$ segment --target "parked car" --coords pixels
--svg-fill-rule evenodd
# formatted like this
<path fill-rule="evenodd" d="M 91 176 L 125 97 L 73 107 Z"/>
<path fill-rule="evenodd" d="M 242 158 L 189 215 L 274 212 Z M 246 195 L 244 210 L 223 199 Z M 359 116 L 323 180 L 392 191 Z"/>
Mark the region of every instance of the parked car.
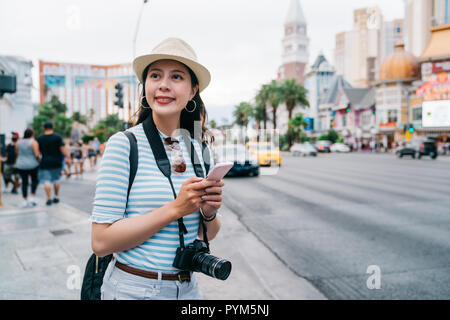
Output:
<path fill-rule="evenodd" d="M 418 153 L 418 152 L 417 148 L 413 145 L 409 143 L 408 144 L 401 146 L 400 146 L 396 149 L 395 154 L 400 158 L 401 158 L 406 155 L 415 158 Z"/>
<path fill-rule="evenodd" d="M 326 140 L 320 140 L 315 143 L 315 148 L 316 148 L 318 152 L 326 152 L 328 153 L 332 151 L 330 151 L 330 147 L 332 143 L 333 142 Z"/>
<path fill-rule="evenodd" d="M 422 156 L 426 155 L 429 156 L 433 159 L 436 159 L 438 155 L 436 143 L 434 140 L 424 140 L 420 145 L 418 152 L 418 156 L 419 160 Z"/>
<path fill-rule="evenodd" d="M 304 143 L 296 143 L 291 146 L 290 151 L 293 156 L 306 156 L 308 155 L 313 156 L 317 156 L 317 152 L 316 148 L 310 143 L 306 142 Z"/>
<path fill-rule="evenodd" d="M 280 151 L 278 147 L 269 142 L 248 142 L 246 145 L 249 150 L 257 157 L 260 166 L 270 166 L 273 164 L 281 165 L 282 160 Z"/>
<path fill-rule="evenodd" d="M 225 176 L 241 175 L 258 176 L 260 172 L 260 166 L 257 157 L 248 150 L 245 146 L 240 144 L 235 145 L 231 144 L 229 145 L 223 146 L 215 148 L 214 155 L 215 163 L 224 162 L 234 162 L 233 166 L 228 172 Z"/>
<path fill-rule="evenodd" d="M 350 147 L 347 145 L 343 143 L 335 143 L 330 146 L 330 151 L 333 152 L 346 152 L 344 153 L 350 152 Z"/>

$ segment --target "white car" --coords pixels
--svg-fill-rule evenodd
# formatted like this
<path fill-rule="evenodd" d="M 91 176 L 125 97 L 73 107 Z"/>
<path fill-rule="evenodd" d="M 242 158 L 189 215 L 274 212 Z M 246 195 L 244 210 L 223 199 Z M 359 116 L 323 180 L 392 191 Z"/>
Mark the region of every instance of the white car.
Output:
<path fill-rule="evenodd" d="M 350 152 L 350 147 L 345 144 L 341 143 L 336 143 L 330 146 L 330 148 L 331 152 Z"/>
<path fill-rule="evenodd" d="M 296 143 L 295 145 L 294 143 L 290 149 L 291 154 L 294 156 L 306 156 L 308 155 L 315 156 L 317 155 L 317 151 L 315 147 L 312 144 L 308 143 Z"/>

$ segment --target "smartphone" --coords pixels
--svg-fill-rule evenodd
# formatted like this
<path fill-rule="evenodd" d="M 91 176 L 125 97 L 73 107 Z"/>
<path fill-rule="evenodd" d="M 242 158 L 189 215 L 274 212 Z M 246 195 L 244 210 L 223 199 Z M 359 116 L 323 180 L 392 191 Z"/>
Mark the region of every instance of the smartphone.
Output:
<path fill-rule="evenodd" d="M 233 166 L 233 162 L 224 162 L 220 163 L 217 163 L 214 167 L 209 173 L 206 178 L 208 180 L 213 180 L 218 181 L 222 179 L 226 174 Z"/>

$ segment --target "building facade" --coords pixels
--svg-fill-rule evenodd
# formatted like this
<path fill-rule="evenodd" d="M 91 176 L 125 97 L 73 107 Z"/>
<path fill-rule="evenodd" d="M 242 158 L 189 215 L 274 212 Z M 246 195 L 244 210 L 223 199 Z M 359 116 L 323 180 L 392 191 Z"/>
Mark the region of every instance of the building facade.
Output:
<path fill-rule="evenodd" d="M 380 46 L 380 54 L 379 61 L 380 63 L 395 50 L 395 45 L 399 43 L 404 43 L 404 19 L 396 19 L 391 21 L 386 21 L 382 23 L 381 37 Z"/>
<path fill-rule="evenodd" d="M 342 75 L 352 86 L 361 88 L 369 86 L 374 79 L 379 61 L 380 51 L 380 44 L 382 17 L 380 10 L 376 7 L 369 7 L 360 9 L 354 10 L 353 26 L 352 30 L 336 34 L 335 41 L 335 46 L 334 61 L 336 69 L 336 73 Z"/>
<path fill-rule="evenodd" d="M 417 114 L 421 116 L 422 125 L 417 131 L 422 137 L 431 137 L 443 142 L 449 141 L 450 131 L 450 23 L 435 26 L 431 30 L 431 34 L 430 41 L 418 60 L 421 66 L 421 87 L 415 92 L 423 101 L 420 109 L 418 108 Z M 444 22 L 449 20 L 436 20 Z"/>
<path fill-rule="evenodd" d="M 11 131 L 18 132 L 22 136 L 25 129 L 31 124 L 33 116 L 32 91 L 32 83 L 31 70 L 33 66 L 32 61 L 16 56 L 0 56 L 0 73 L 10 75 L 14 75 L 16 78 L 16 93 L 5 93 L 0 99 L 0 133 L 7 141 L 11 136 Z"/>
<path fill-rule="evenodd" d="M 319 117 L 323 133 L 331 129 L 335 130 L 344 140 L 344 142 L 352 146 L 356 150 L 365 148 L 369 146 L 371 141 L 375 141 L 375 92 L 374 88 L 353 88 L 350 83 L 344 79 L 342 75 L 335 75 L 328 89 L 324 91 L 321 100 L 319 107 Z"/>
<path fill-rule="evenodd" d="M 438 2 L 434 0 L 404 0 L 405 8 L 405 33 L 404 38 L 405 50 L 417 57 L 421 55 L 429 41 L 430 37 L 430 28 L 432 27 L 433 3 Z"/>
<path fill-rule="evenodd" d="M 284 35 L 282 41 L 282 65 L 279 67 L 277 80 L 296 79 L 297 83 L 303 85 L 305 80 L 305 73 L 309 60 L 309 39 L 307 35 L 307 26 L 305 17 L 302 9 L 299 0 L 291 0 L 289 6 L 288 12 L 284 24 Z M 285 133 L 288 128 L 289 115 L 287 110 L 285 104 L 280 104 L 277 109 L 277 128 L 281 133 Z M 299 113 L 304 114 L 307 109 L 303 106 L 298 106 L 293 110 L 292 117 Z M 268 110 L 269 114 L 272 111 Z"/>
<path fill-rule="evenodd" d="M 133 72 L 131 64 L 124 64 L 104 66 L 98 65 L 77 64 L 40 61 L 39 64 L 40 88 L 40 104 L 50 100 L 52 95 L 56 95 L 67 106 L 68 110 L 66 116 L 71 116 L 76 112 L 87 116 L 93 124 L 111 114 L 118 113 L 121 119 L 127 122 L 137 110 L 138 106 L 138 81 Z M 119 83 L 123 85 L 123 94 L 124 108 L 122 109 L 115 105 L 115 85 Z"/>
<path fill-rule="evenodd" d="M 284 36 L 282 40 L 282 65 L 279 69 L 278 79 L 296 79 L 299 84 L 304 84 L 305 69 L 309 61 L 309 39 L 307 35 L 307 24 L 299 0 L 291 0 L 290 4 L 284 25 Z"/>
<path fill-rule="evenodd" d="M 378 142 L 380 142 L 389 149 L 402 142 L 411 140 L 410 133 L 406 131 L 407 125 L 412 124 L 412 110 L 416 108 L 420 101 L 411 89 L 413 85 L 419 78 L 419 65 L 415 56 L 404 49 L 404 45 L 400 43 L 396 45 L 395 51 L 386 58 L 381 64 L 378 80 L 375 85 L 376 89 L 376 121 L 378 132 Z M 412 100 L 415 105 L 410 105 Z M 419 123 L 415 125 L 419 128 Z"/>
<path fill-rule="evenodd" d="M 322 101 L 320 99 L 324 97 L 324 93 L 328 90 L 335 72 L 334 68 L 329 64 L 323 53 L 320 53 L 311 67 L 307 71 L 304 85 L 307 90 L 307 98 L 309 102 L 309 108 L 306 109 L 304 117 L 310 119 L 310 127 L 309 125 L 311 135 L 319 135 L 328 129 L 322 127 L 322 123 L 319 114 L 319 107 Z"/>

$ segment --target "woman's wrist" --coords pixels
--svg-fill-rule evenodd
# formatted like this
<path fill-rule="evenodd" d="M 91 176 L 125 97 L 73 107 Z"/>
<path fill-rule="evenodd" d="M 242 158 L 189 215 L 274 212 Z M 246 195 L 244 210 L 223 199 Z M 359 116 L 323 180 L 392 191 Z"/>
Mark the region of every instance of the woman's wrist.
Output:
<path fill-rule="evenodd" d="M 176 220 L 182 217 L 183 217 L 183 215 L 174 202 L 172 202 L 168 204 L 167 205 L 170 210 L 170 213 L 172 216 L 173 217 L 172 220 Z"/>
<path fill-rule="evenodd" d="M 209 222 L 215 219 L 217 215 L 217 211 L 216 211 L 212 214 L 206 215 L 202 209 L 201 207 L 199 210 L 202 217 L 205 222 Z"/>

